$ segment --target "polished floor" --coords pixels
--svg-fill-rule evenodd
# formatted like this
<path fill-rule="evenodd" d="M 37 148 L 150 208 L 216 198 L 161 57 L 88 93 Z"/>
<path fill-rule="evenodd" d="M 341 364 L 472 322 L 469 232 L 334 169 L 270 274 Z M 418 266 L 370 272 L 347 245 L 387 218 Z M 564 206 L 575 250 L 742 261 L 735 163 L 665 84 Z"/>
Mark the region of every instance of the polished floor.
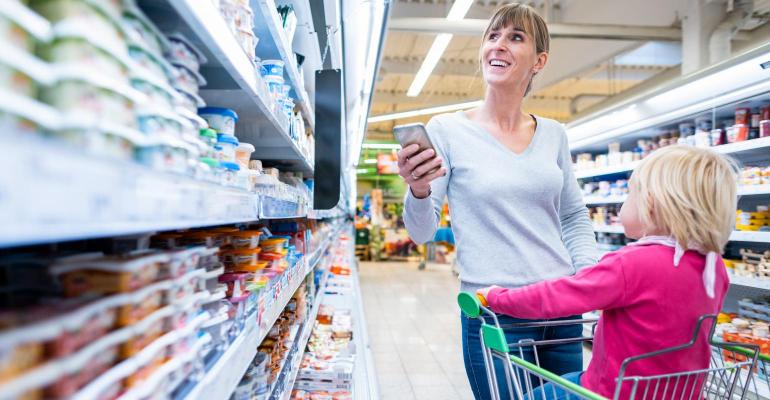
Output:
<path fill-rule="evenodd" d="M 446 265 L 429 264 L 426 270 L 419 271 L 416 263 L 373 263 L 361 262 L 360 267 L 360 278 L 369 336 L 379 384 L 380 398 L 384 400 L 440 400 L 473 399 L 464 370 L 461 348 L 459 310 L 456 305 L 455 297 L 459 288 L 459 282 Z"/>

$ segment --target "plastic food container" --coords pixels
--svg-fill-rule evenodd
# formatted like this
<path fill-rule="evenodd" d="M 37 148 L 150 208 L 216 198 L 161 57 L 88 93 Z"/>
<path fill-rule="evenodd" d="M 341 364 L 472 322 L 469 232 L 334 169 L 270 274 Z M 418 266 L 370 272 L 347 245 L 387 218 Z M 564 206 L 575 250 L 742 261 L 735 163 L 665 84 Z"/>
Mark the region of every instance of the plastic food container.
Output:
<path fill-rule="evenodd" d="M 198 110 L 198 114 L 207 121 L 210 127 L 219 133 L 230 135 L 235 135 L 235 127 L 238 117 L 235 111 L 227 108 L 217 107 L 206 107 Z"/>
<path fill-rule="evenodd" d="M 204 55 L 182 35 L 177 33 L 175 33 L 167 36 L 169 44 L 169 50 L 168 55 L 172 62 L 182 65 L 193 71 L 199 71 L 200 65 L 207 61 Z"/>
<path fill-rule="evenodd" d="M 60 80 L 55 84 L 41 90 L 41 99 L 45 102 L 62 111 L 71 112 L 77 115 L 87 115 L 93 118 L 104 119 L 114 122 L 123 126 L 132 127 L 136 125 L 134 110 L 135 104 L 141 102 L 142 95 L 127 85 L 123 85 L 109 80 L 90 75 L 85 71 L 77 71 L 69 70 L 65 72 L 60 71 Z"/>
<path fill-rule="evenodd" d="M 222 259 L 225 266 L 228 271 L 239 272 L 255 272 L 259 268 L 258 260 L 258 256 L 261 250 L 262 249 L 257 248 L 255 249 L 234 249 L 222 252 Z"/>
<path fill-rule="evenodd" d="M 27 52 L 33 52 L 37 40 L 46 41 L 50 30 L 50 25 L 44 19 L 29 18 L 22 2 L 0 1 L 0 37 L 3 43 Z"/>
<path fill-rule="evenodd" d="M 60 262 L 51 268 L 51 273 L 57 276 L 62 285 L 66 296 L 71 297 L 87 294 L 100 294 L 123 293 L 139 289 L 153 282 L 158 278 L 160 270 L 160 264 L 168 261 L 168 254 L 153 254 L 140 256 L 110 256 L 83 260 L 75 258 Z"/>
<path fill-rule="evenodd" d="M 175 99 L 175 95 L 172 88 L 158 80 L 152 78 L 140 76 L 133 76 L 130 81 L 133 88 L 142 93 L 148 98 L 149 102 L 153 106 L 159 105 L 159 106 L 170 109 L 173 107 Z"/>
<path fill-rule="evenodd" d="M 278 77 L 282 80 L 284 75 L 284 71 L 285 63 L 281 60 L 263 60 L 262 65 L 266 74 L 266 77 Z"/>
<path fill-rule="evenodd" d="M 770 120 L 761 120 L 759 124 L 759 136 L 762 137 L 770 137 Z"/>
<path fill-rule="evenodd" d="M 108 369 L 118 360 L 119 350 L 119 345 L 112 345 L 98 351 L 89 352 L 88 357 L 82 357 L 78 359 L 68 360 L 70 365 L 65 365 L 64 372 L 57 381 L 46 389 L 46 398 L 68 398 L 76 393 L 75 392 Z"/>
<path fill-rule="evenodd" d="M 38 327 L 32 328 L 21 327 L 23 328 L 0 332 L 0 383 L 10 380 L 38 365 L 43 361 L 45 352 L 45 341 L 50 334 Z"/>
<path fill-rule="evenodd" d="M 12 92 L 29 97 L 36 97 L 37 89 L 38 86 L 33 78 L 27 72 L 22 69 L 11 66 L 4 63 L 0 59 L 0 88 L 8 89 Z"/>
<path fill-rule="evenodd" d="M 268 91 L 274 99 L 283 99 L 283 88 L 284 82 L 283 77 L 273 76 L 265 76 L 265 82 L 267 83 Z"/>
<path fill-rule="evenodd" d="M 252 30 L 253 26 L 253 13 L 247 1 L 231 0 L 221 0 L 220 11 L 223 17 L 233 31 L 241 29 L 248 30 Z"/>
<path fill-rule="evenodd" d="M 165 333 L 165 329 L 164 329 L 166 321 L 162 318 L 159 318 L 149 323 L 137 330 L 137 334 L 125 342 L 120 347 L 120 359 L 126 359 L 135 355 Z"/>
<path fill-rule="evenodd" d="M 203 246 L 194 247 L 182 250 L 177 250 L 169 253 L 170 257 L 170 261 L 162 265 L 160 276 L 163 279 L 174 279 L 182 276 L 198 267 L 202 255 L 206 252 L 207 248 Z"/>
<path fill-rule="evenodd" d="M 251 155 L 255 150 L 255 147 L 249 143 L 241 142 L 235 150 L 235 158 L 242 170 L 248 169 L 248 167 Z"/>
<path fill-rule="evenodd" d="M 230 243 L 234 248 L 241 249 L 256 249 L 259 245 L 259 239 L 262 233 L 261 231 L 255 230 L 248 230 L 244 231 L 241 231 L 230 234 Z"/>
<path fill-rule="evenodd" d="M 218 281 L 227 285 L 227 290 L 226 295 L 229 297 L 239 297 L 244 295 L 245 289 L 245 282 L 249 275 L 248 273 L 236 272 L 229 272 L 219 276 Z"/>
<path fill-rule="evenodd" d="M 165 60 L 154 54 L 142 48 L 131 46 L 129 48 L 129 56 L 133 61 L 133 62 L 146 70 L 151 75 L 159 79 L 169 79 L 169 77 L 173 76 L 173 68 Z"/>
<path fill-rule="evenodd" d="M 150 287 L 149 290 L 141 290 L 128 296 L 125 303 L 118 308 L 117 326 L 121 327 L 128 326 L 137 323 L 162 307 L 163 303 L 165 287 Z"/>
<path fill-rule="evenodd" d="M 222 178 L 221 184 L 225 186 L 236 187 L 238 186 L 237 172 L 241 169 L 236 163 L 230 162 L 220 161 L 221 180 Z"/>
<path fill-rule="evenodd" d="M 222 149 L 219 151 L 218 158 L 219 160 L 224 162 L 233 163 L 236 161 L 236 150 L 240 144 L 237 138 L 234 136 L 226 134 L 217 134 L 217 145 Z"/>
<path fill-rule="evenodd" d="M 223 245 L 225 239 L 219 234 L 208 231 L 192 231 L 190 232 L 185 232 L 180 240 L 181 244 L 184 246 L 203 246 L 211 248 L 212 247 L 219 247 Z"/>
<path fill-rule="evenodd" d="M 147 21 L 145 15 L 140 15 L 141 11 L 136 10 L 131 7 L 125 10 L 122 17 L 122 22 L 131 43 L 139 43 L 140 45 L 157 54 L 164 54 L 164 48 L 168 46 L 168 42 L 164 40 L 162 34 L 153 26 Z"/>
<path fill-rule="evenodd" d="M 172 65 L 175 71 L 172 86 L 187 93 L 198 93 L 200 87 L 205 85 L 206 83 L 205 79 L 197 73 L 184 66 L 176 65 Z"/>
<path fill-rule="evenodd" d="M 69 355 L 102 337 L 112 330 L 116 323 L 119 307 L 113 298 L 108 298 L 85 305 L 80 302 L 77 309 L 65 313 L 51 322 L 59 327 L 60 331 L 56 338 L 46 343 L 46 355 L 50 358 L 57 358 Z"/>
<path fill-rule="evenodd" d="M 124 45 L 112 48 L 110 43 L 103 43 L 99 40 L 90 36 L 88 31 L 84 32 L 84 27 L 69 29 L 72 25 L 67 26 L 58 26 L 55 30 L 55 37 L 50 43 L 40 46 L 38 53 L 46 61 L 60 65 L 65 63 L 87 68 L 115 79 L 125 80 L 128 76 L 128 64 L 129 57 Z"/>

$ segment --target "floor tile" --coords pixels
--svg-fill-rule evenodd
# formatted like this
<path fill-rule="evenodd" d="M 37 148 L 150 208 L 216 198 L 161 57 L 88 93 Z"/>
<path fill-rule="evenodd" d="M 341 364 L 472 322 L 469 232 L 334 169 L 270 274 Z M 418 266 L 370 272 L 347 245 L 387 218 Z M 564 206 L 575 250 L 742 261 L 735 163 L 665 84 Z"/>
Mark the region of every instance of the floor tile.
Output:
<path fill-rule="evenodd" d="M 455 400 L 460 398 L 456 390 L 451 385 L 447 386 L 443 385 L 441 386 L 422 386 L 414 387 L 413 390 L 416 400 Z"/>

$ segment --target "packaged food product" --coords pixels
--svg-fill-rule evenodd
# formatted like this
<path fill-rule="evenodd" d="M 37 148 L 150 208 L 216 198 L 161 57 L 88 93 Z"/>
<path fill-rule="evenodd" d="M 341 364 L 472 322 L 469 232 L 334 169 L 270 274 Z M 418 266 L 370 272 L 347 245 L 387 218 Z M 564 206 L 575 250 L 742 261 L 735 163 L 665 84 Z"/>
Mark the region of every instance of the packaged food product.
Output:
<path fill-rule="evenodd" d="M 180 33 L 174 33 L 167 36 L 169 44 L 169 48 L 168 55 L 171 61 L 184 66 L 193 71 L 199 71 L 200 65 L 207 61 L 205 57 L 196 47 L 192 45 L 190 41 Z"/>
<path fill-rule="evenodd" d="M 766 120 L 764 120 L 760 121 L 759 126 L 759 137 L 770 137 L 770 119 Z"/>
<path fill-rule="evenodd" d="M 175 71 L 172 83 L 174 87 L 187 93 L 193 93 L 197 94 L 199 92 L 199 88 L 206 85 L 205 79 L 198 73 L 187 68 L 187 67 L 171 63 Z"/>
<path fill-rule="evenodd" d="M 244 51 L 250 60 L 256 59 L 256 48 L 258 40 L 253 33 L 251 29 L 238 29 L 235 36 L 239 43 L 241 47 Z"/>
<path fill-rule="evenodd" d="M 221 184 L 226 186 L 237 187 L 238 185 L 237 174 L 240 168 L 237 164 L 232 162 L 220 161 L 219 165 L 221 173 Z"/>
<path fill-rule="evenodd" d="M 245 230 L 243 231 L 234 232 L 230 234 L 230 243 L 234 248 L 241 249 L 256 249 L 259 245 L 259 239 L 263 231 L 255 230 Z"/>
<path fill-rule="evenodd" d="M 221 247 L 224 243 L 224 239 L 223 235 L 210 231 L 192 231 L 188 232 L 184 232 L 180 242 L 185 246 L 203 246 L 211 248 L 212 247 Z"/>
<path fill-rule="evenodd" d="M 283 84 L 284 69 L 285 65 L 284 61 L 280 60 L 262 60 L 262 67 L 263 67 L 267 77 L 276 77 L 281 78 L 281 84 Z M 282 88 L 278 91 L 282 90 Z"/>
<path fill-rule="evenodd" d="M 234 33 L 235 32 L 240 29 L 252 31 L 254 20 L 253 13 L 248 3 L 235 0 L 222 0 L 220 3 L 220 12 L 228 25 Z"/>
<path fill-rule="evenodd" d="M 134 46 L 129 46 L 129 56 L 135 64 L 144 69 L 151 75 L 159 79 L 168 79 L 174 75 L 173 67 L 163 58 L 152 52 L 142 48 Z"/>
<path fill-rule="evenodd" d="M 163 54 L 165 49 L 170 47 L 164 36 L 147 18 L 141 10 L 133 6 L 128 6 L 124 11 L 122 17 L 122 22 L 130 43 L 139 45 L 149 51 L 159 55 Z"/>
<path fill-rule="evenodd" d="M 219 133 L 232 136 L 235 135 L 235 127 L 238 117 L 235 111 L 227 108 L 217 107 L 206 107 L 198 110 L 198 114 L 207 121 L 210 127 Z"/>
<path fill-rule="evenodd" d="M 105 346 L 99 346 L 98 351 L 88 351 L 84 357 L 78 357 L 73 359 L 63 368 L 64 372 L 55 383 L 46 388 L 46 398 L 68 398 L 75 394 L 79 389 L 111 367 L 118 360 L 119 352 L 119 344 Z"/>
<path fill-rule="evenodd" d="M 32 337 L 23 338 L 23 334 L 20 330 L 15 332 L 1 333 L 0 337 L 4 342 L 0 349 L 0 383 L 8 381 L 19 376 L 23 373 L 40 364 L 44 359 L 45 350 L 43 341 Z"/>
<path fill-rule="evenodd" d="M 51 63 L 62 64 L 72 64 L 80 67 L 84 66 L 93 71 L 101 73 L 114 79 L 126 80 L 128 76 L 128 69 L 129 57 L 125 46 L 121 43 L 116 45 L 91 34 L 86 28 L 75 23 L 62 22 L 56 25 L 53 31 L 53 40 L 39 47 L 38 53 L 42 58 Z"/>
<path fill-rule="evenodd" d="M 13 1 L 0 2 L 0 42 L 7 44 L 11 47 L 31 53 L 34 49 L 36 41 L 47 41 L 50 34 L 50 23 L 27 8 L 23 2 Z"/>
<path fill-rule="evenodd" d="M 110 43 L 109 47 L 118 48 L 126 43 L 120 25 L 120 21 L 123 10 L 122 0 L 32 0 L 30 4 L 31 8 L 50 21 L 54 26 L 61 22 L 70 23 L 88 27 L 89 34 L 106 43 Z"/>
<path fill-rule="evenodd" d="M 165 333 L 165 320 L 161 318 L 158 318 L 148 323 L 143 324 L 140 328 L 135 330 L 136 334 L 120 345 L 120 359 L 126 359 L 135 355 Z"/>
<path fill-rule="evenodd" d="M 226 295 L 229 297 L 238 297 L 243 296 L 244 292 L 245 282 L 249 275 L 248 273 L 238 272 L 228 272 L 219 276 L 218 281 L 221 283 L 227 284 L 228 289 Z"/>
<path fill-rule="evenodd" d="M 274 99 L 283 99 L 283 88 L 284 82 L 283 77 L 269 75 L 265 77 L 265 81 L 267 85 L 268 91 Z"/>
<path fill-rule="evenodd" d="M 169 109 L 173 107 L 176 100 L 177 93 L 162 79 L 157 78 L 150 74 L 146 73 L 139 73 L 135 69 L 130 81 L 133 88 L 144 94 L 149 101 L 143 106 L 157 110 L 159 107 Z"/>
<path fill-rule="evenodd" d="M 221 133 L 217 135 L 217 144 L 220 149 L 218 155 L 218 159 L 223 162 L 232 163 L 236 162 L 236 150 L 240 144 L 238 140 L 235 136 Z"/>
<path fill-rule="evenodd" d="M 739 125 L 742 124 L 748 125 L 750 122 L 749 117 L 750 119 L 751 109 L 749 108 L 737 108 L 735 111 L 735 124 Z"/>
<path fill-rule="evenodd" d="M 168 261 L 168 255 L 160 253 L 156 254 L 135 256 L 107 256 L 95 258 L 83 259 L 76 258 L 63 260 L 51 267 L 51 273 L 57 276 L 63 287 L 65 295 L 71 297 L 92 293 L 97 294 L 106 294 L 126 292 L 136 290 L 153 282 L 159 277 L 160 264 Z"/>
<path fill-rule="evenodd" d="M 235 158 L 240 167 L 244 170 L 249 168 L 249 163 L 251 155 L 255 151 L 255 147 L 249 143 L 241 142 L 235 150 Z"/>
<path fill-rule="evenodd" d="M 54 84 L 41 90 L 41 100 L 61 110 L 101 120 L 105 119 L 127 127 L 132 127 L 136 125 L 136 119 L 134 113 L 135 104 L 142 102 L 143 95 L 130 87 L 89 73 L 83 70 L 57 68 L 59 80 Z"/>
<path fill-rule="evenodd" d="M 169 287 L 164 285 L 160 285 L 153 287 L 149 287 L 139 291 L 127 295 L 124 303 L 118 308 L 117 326 L 122 327 L 131 325 L 140 321 L 162 307 L 164 298 L 164 292 Z"/>
<path fill-rule="evenodd" d="M 46 355 L 50 358 L 59 358 L 69 355 L 104 336 L 116 326 L 117 316 L 120 306 L 117 298 L 106 298 L 85 304 L 79 300 L 64 306 L 74 308 L 51 321 L 53 326 L 57 326 L 59 332 L 56 338 L 46 343 Z"/>

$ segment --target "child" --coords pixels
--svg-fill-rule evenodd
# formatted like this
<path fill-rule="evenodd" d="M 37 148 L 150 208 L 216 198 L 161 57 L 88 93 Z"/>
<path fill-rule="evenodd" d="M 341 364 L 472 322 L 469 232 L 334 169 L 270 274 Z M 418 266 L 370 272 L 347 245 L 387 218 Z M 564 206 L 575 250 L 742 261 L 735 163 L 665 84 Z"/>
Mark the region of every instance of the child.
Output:
<path fill-rule="evenodd" d="M 620 212 L 620 219 L 627 237 L 639 240 L 605 256 L 594 266 L 582 269 L 575 275 L 515 289 L 492 287 L 479 290 L 493 311 L 519 318 L 534 319 L 550 319 L 580 314 L 593 310 L 603 310 L 594 337 L 592 359 L 586 371 L 567 374 L 565 378 L 609 398 L 614 396 L 621 363 L 627 358 L 687 343 L 691 339 L 699 316 L 719 313 L 730 284 L 720 255 L 733 229 L 737 202 L 735 168 L 728 160 L 709 150 L 680 146 L 671 146 L 659 150 L 644 160 L 634 172 L 629 183 L 629 195 Z M 686 351 L 631 363 L 624 376 L 645 376 L 709 368 L 710 350 L 707 325 L 701 331 L 694 347 Z M 632 385 L 626 382 L 621 389 L 620 399 L 628 399 Z M 685 392 L 674 394 L 670 398 L 680 398 Z M 543 391 L 550 396 L 553 390 L 549 388 Z M 637 397 L 642 397 L 643 385 Z"/>

